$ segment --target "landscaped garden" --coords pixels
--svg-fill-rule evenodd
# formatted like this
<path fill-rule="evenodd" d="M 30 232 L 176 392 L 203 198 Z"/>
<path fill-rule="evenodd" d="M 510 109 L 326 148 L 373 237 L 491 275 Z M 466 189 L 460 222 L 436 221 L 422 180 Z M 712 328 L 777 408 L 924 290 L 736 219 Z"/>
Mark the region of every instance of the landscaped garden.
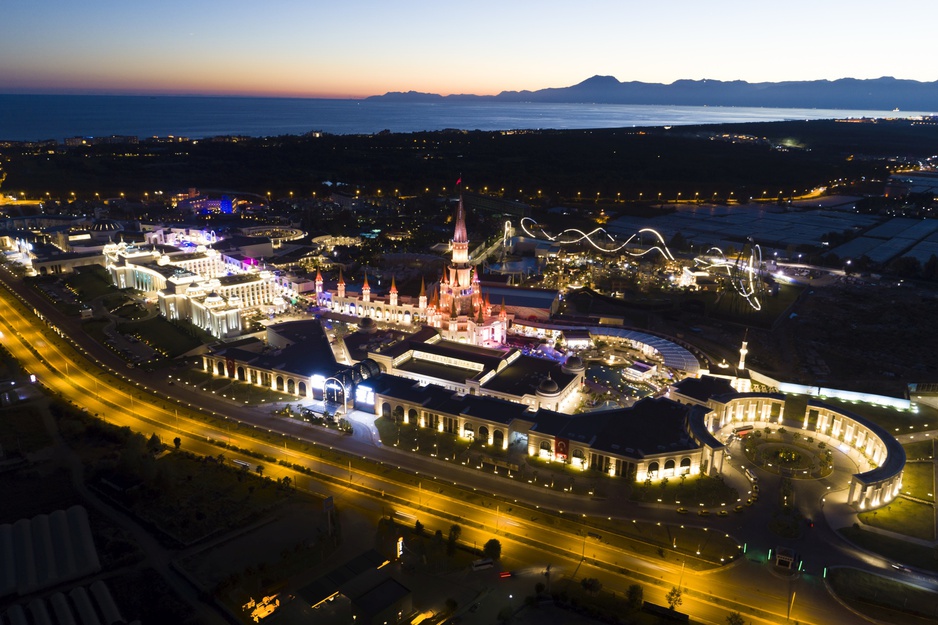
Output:
<path fill-rule="evenodd" d="M 746 437 L 743 447 L 748 460 L 760 468 L 775 474 L 798 479 L 814 479 L 824 477 L 832 472 L 832 452 L 824 442 L 816 443 L 813 437 L 805 437 L 799 432 L 788 433 L 783 427 L 774 433 L 767 427 L 762 431 L 756 431 Z"/>

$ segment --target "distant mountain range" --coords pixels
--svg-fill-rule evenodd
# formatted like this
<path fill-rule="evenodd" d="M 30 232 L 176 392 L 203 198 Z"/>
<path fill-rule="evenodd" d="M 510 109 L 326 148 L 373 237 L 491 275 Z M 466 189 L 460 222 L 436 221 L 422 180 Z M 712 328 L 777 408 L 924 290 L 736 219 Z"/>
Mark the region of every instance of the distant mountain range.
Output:
<path fill-rule="evenodd" d="M 938 113 L 938 82 L 923 82 L 885 77 L 874 79 L 853 79 L 752 83 L 743 81 L 693 80 L 680 80 L 670 84 L 619 81 L 614 77 L 597 75 L 573 86 L 532 91 L 504 91 L 492 97 L 466 94 L 445 96 L 418 92 L 391 92 L 367 99 L 406 102 L 468 101 L 483 100 L 506 102 L 630 104 L 653 105 L 724 106 L 873 110 L 879 111 L 900 110 Z"/>

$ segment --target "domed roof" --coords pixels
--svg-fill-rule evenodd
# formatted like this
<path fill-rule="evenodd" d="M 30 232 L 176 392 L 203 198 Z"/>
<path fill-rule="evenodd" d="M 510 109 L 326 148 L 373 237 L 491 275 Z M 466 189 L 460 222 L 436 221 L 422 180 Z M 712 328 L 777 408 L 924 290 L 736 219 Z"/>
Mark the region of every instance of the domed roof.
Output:
<path fill-rule="evenodd" d="M 568 357 L 562 368 L 563 371 L 569 373 L 576 373 L 585 370 L 585 366 L 581 358 L 577 356 L 573 355 L 573 356 Z"/>
<path fill-rule="evenodd" d="M 557 383 L 549 376 L 541 381 L 538 386 L 537 391 L 538 394 L 548 395 L 558 393 L 559 391 L 559 387 Z"/>
<path fill-rule="evenodd" d="M 366 317 L 361 319 L 359 323 L 359 331 L 363 333 L 374 333 L 377 329 L 376 322 L 371 317 Z"/>

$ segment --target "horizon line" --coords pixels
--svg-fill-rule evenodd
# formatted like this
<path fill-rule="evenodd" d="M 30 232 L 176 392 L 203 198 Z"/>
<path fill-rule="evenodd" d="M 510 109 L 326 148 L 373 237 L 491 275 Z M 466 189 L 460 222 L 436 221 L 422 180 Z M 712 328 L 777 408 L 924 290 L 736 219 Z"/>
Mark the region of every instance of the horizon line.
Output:
<path fill-rule="evenodd" d="M 636 83 L 650 85 L 672 86 L 680 82 L 705 82 L 763 84 L 805 83 L 826 82 L 832 83 L 843 80 L 872 81 L 887 79 L 919 83 L 924 85 L 938 83 L 938 79 L 931 81 L 883 76 L 872 78 L 856 78 L 848 76 L 833 79 L 825 78 L 773 81 L 750 81 L 743 79 L 681 78 L 670 82 L 622 81 L 613 75 L 595 74 L 572 84 L 559 87 L 542 87 L 534 89 L 504 89 L 496 93 L 475 93 L 463 92 L 441 93 L 429 91 L 419 91 L 414 89 L 394 90 L 364 95 L 324 93 L 255 92 L 218 90 L 214 91 L 192 91 L 175 89 L 157 90 L 146 89 L 54 88 L 6 88 L 0 85 L 0 95 L 45 96 L 100 96 L 123 97 L 206 97 L 296 99 L 339 100 L 361 100 L 393 94 L 415 94 L 448 97 L 495 97 L 503 93 L 535 92 L 548 89 L 566 89 L 576 86 L 594 78 L 613 78 L 620 84 Z"/>

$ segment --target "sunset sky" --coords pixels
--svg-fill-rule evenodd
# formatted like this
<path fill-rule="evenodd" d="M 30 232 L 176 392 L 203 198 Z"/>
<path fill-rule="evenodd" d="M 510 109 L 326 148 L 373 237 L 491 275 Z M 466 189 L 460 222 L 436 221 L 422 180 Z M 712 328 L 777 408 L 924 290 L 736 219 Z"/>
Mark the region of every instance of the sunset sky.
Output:
<path fill-rule="evenodd" d="M 436 0 L 228 0 L 162 0 L 156 3 L 127 0 L 4 0 L 0 30 L 0 93 L 105 93 L 228 94 L 354 98 L 394 91 L 493 94 L 501 91 L 570 86 L 596 74 L 615 76 L 618 80 L 669 83 L 679 79 L 747 80 L 751 82 L 892 76 L 923 81 L 938 81 L 938 68 L 931 49 L 938 6 L 933 0 L 901 0 L 888 4 L 866 0 L 791 0 L 771 3 L 748 0 L 671 0 L 651 3 L 626 0 L 475 0 L 461 3 Z"/>

